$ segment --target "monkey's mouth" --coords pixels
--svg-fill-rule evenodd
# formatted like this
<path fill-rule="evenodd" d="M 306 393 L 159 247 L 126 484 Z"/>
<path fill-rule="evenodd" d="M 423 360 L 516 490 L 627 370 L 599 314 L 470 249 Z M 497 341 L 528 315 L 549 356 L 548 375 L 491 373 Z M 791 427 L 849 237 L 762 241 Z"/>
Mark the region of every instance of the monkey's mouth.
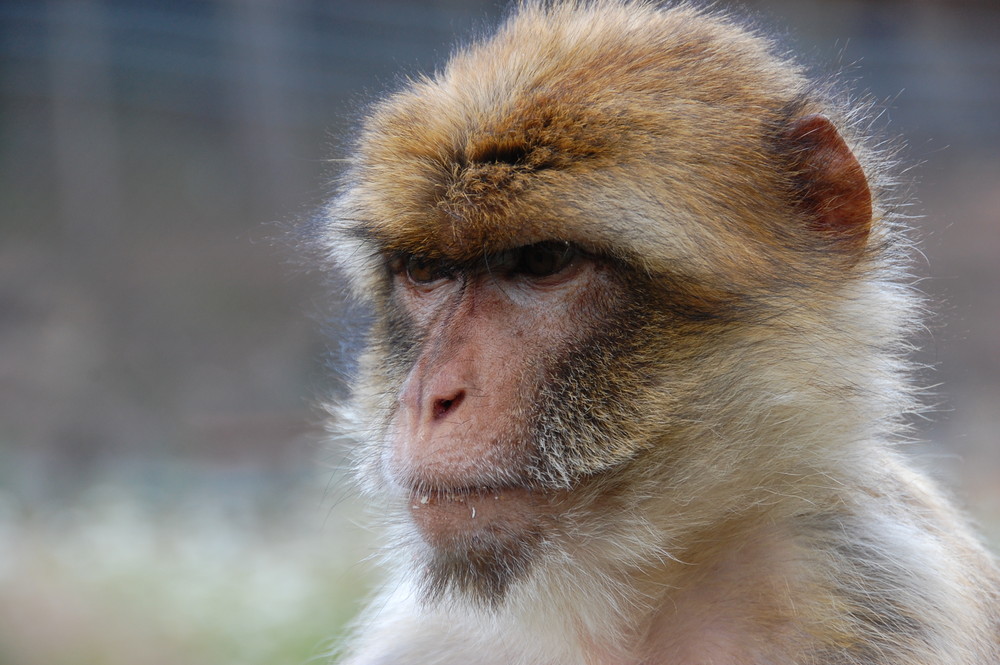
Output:
<path fill-rule="evenodd" d="M 498 606 L 511 584 L 529 574 L 540 547 L 554 527 L 558 506 L 558 498 L 547 490 L 524 487 L 490 487 L 422 489 L 411 492 L 408 507 L 412 520 L 428 549 L 422 552 L 423 590 L 428 599 L 435 599 L 452 590 L 487 606 Z"/>
<path fill-rule="evenodd" d="M 424 489 L 411 491 L 408 508 L 412 519 L 426 541 L 433 547 L 452 548 L 485 533 L 518 537 L 537 532 L 554 513 L 556 496 L 550 492 L 524 487 L 476 487 L 472 488 Z"/>

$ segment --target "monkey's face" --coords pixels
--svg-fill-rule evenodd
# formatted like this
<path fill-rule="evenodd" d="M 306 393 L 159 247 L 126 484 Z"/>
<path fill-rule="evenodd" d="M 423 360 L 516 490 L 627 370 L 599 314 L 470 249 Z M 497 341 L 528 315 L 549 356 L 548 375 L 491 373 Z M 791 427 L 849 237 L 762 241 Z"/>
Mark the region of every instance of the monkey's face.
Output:
<path fill-rule="evenodd" d="M 629 366 L 639 358 L 629 351 L 644 325 L 642 318 L 621 316 L 635 305 L 618 266 L 567 242 L 551 241 L 499 251 L 463 263 L 398 252 L 387 256 L 390 296 L 385 318 L 390 340 L 384 371 L 386 384 L 399 387 L 391 405 L 379 467 L 402 500 L 427 549 L 429 581 L 435 592 L 455 585 L 485 600 L 496 601 L 511 581 L 527 570 L 539 547 L 559 532 L 561 515 L 581 509 L 579 486 L 630 459 L 641 445 L 635 403 L 642 386 Z"/>

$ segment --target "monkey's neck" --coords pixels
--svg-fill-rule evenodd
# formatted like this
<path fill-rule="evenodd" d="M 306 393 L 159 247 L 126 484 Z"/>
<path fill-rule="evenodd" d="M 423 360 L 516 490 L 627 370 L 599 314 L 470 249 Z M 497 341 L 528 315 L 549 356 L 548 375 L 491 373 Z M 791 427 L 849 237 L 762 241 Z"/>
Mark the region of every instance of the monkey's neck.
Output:
<path fill-rule="evenodd" d="M 662 523 L 645 525 L 663 538 L 657 551 L 651 539 L 640 543 L 640 528 L 623 527 L 618 537 L 633 545 L 634 559 L 610 549 L 615 538 L 605 533 L 604 570 L 589 577 L 590 586 L 580 583 L 580 566 L 571 569 L 576 580 L 563 580 L 562 608 L 539 608 L 528 626 L 552 625 L 542 612 L 571 618 L 564 621 L 567 652 L 578 650 L 579 655 L 565 660 L 595 665 L 704 665 L 714 663 L 756 663 L 800 662 L 788 657 L 814 644 L 823 624 L 829 626 L 830 604 L 837 602 L 824 587 L 825 563 L 810 556 L 809 530 L 823 530 L 826 511 L 844 509 L 845 500 L 861 486 L 876 486 L 878 482 L 859 469 L 857 476 L 832 478 L 832 472 L 800 469 L 778 495 L 737 506 L 693 498 L 687 503 L 686 527 L 684 511 L 675 505 L 661 507 Z M 812 500 L 807 500 L 797 482 L 811 485 Z M 823 477 L 825 489 L 815 487 Z M 653 513 L 643 505 L 644 515 Z"/>
<path fill-rule="evenodd" d="M 607 568 L 603 577 L 588 587 L 578 578 L 572 588 L 567 580 L 555 581 L 562 591 L 560 600 L 536 596 L 533 603 L 525 599 L 510 606 L 499 624 L 513 621 L 532 653 L 523 662 L 582 663 L 589 665 L 708 665 L 714 663 L 760 664 L 798 661 L 786 659 L 807 644 L 811 611 L 793 603 L 791 599 L 814 596 L 808 558 L 784 525 L 770 523 L 763 512 L 751 527 L 736 520 L 700 534 L 699 542 L 675 560 L 660 563 L 658 567 L 624 574 Z"/>
<path fill-rule="evenodd" d="M 635 591 L 627 606 L 618 605 L 603 623 L 592 615 L 576 626 L 588 625 L 591 632 L 579 631 L 576 638 L 582 653 L 578 660 L 591 665 L 708 665 L 716 663 L 764 664 L 806 662 L 818 644 L 842 644 L 852 640 L 851 614 L 838 590 L 831 558 L 816 554 L 837 546 L 852 529 L 871 529 L 870 520 L 878 521 L 879 501 L 897 505 L 921 502 L 910 485 L 889 483 L 887 479 L 902 475 L 908 470 L 895 453 L 869 450 L 867 467 L 843 464 L 840 472 L 800 469 L 777 496 L 735 509 L 730 504 L 713 513 L 709 507 L 698 507 L 696 498 L 688 507 L 705 518 L 699 526 L 673 530 L 669 559 L 651 562 L 647 568 L 636 569 L 616 588 Z M 809 484 L 813 496 L 808 495 L 798 484 Z"/>
<path fill-rule="evenodd" d="M 776 654 L 788 654 L 802 639 L 801 615 L 791 598 L 800 597 L 803 586 L 810 586 L 810 573 L 804 566 L 803 551 L 785 528 L 762 520 L 749 529 L 746 524 L 721 525 L 705 536 L 710 539 L 701 545 L 697 556 L 682 556 L 683 562 L 667 573 L 673 583 L 646 623 L 646 633 L 639 638 L 634 662 L 649 665 L 661 663 L 684 663 L 776 662 Z M 768 635 L 767 640 L 761 642 L 760 635 Z"/>

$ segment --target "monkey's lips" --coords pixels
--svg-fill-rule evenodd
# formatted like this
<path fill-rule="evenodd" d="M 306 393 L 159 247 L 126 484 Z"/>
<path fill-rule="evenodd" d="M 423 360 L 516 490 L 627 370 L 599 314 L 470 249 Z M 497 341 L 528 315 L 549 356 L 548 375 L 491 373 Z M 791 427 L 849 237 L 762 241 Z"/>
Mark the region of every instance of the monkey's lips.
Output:
<path fill-rule="evenodd" d="M 431 546 L 449 548 L 482 534 L 513 536 L 525 536 L 537 532 L 554 514 L 557 494 L 523 487 L 479 488 L 441 489 L 414 491 L 410 493 L 409 508 L 412 519 L 424 538 Z"/>

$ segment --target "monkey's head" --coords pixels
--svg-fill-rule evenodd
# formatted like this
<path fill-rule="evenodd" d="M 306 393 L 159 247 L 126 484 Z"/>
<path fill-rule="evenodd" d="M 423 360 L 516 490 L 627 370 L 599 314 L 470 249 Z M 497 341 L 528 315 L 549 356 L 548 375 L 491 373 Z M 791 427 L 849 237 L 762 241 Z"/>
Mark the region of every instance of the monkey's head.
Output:
<path fill-rule="evenodd" d="M 387 498 L 433 596 L 447 593 L 499 604 L 518 584 L 580 558 L 601 559 L 608 579 L 669 555 L 672 536 L 766 501 L 749 488 L 777 486 L 760 474 L 785 475 L 788 490 L 812 472 L 798 462 L 802 448 L 821 445 L 817 431 L 835 431 L 843 455 L 854 441 L 883 433 L 901 395 L 894 350 L 905 309 L 901 289 L 892 282 L 893 233 L 872 176 L 869 151 L 842 127 L 842 112 L 768 41 L 730 21 L 683 6 L 665 10 L 641 3 L 568 3 L 522 5 L 495 36 L 460 51 L 437 76 L 417 80 L 375 107 L 363 128 L 339 197 L 331 204 L 326 242 L 360 297 L 373 304 L 375 321 L 355 392 L 364 432 L 358 464 L 369 489 Z"/>

